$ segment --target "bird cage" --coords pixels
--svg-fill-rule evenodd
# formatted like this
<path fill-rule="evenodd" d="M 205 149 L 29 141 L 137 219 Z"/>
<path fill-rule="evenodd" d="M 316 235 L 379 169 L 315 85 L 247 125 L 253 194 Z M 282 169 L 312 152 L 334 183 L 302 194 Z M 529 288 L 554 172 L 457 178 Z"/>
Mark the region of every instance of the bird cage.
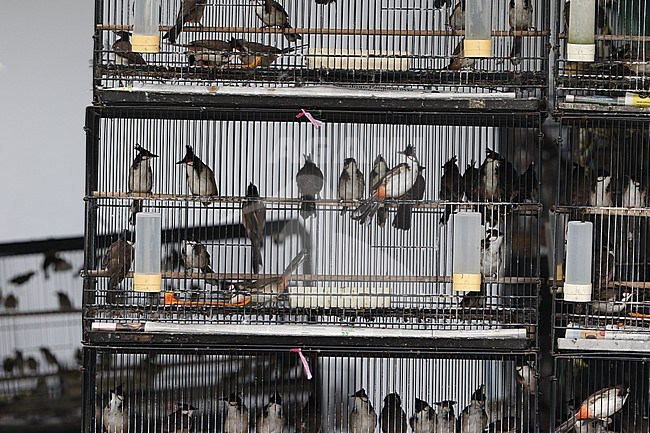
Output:
<path fill-rule="evenodd" d="M 536 355 L 524 352 L 505 355 L 478 352 L 455 354 L 425 351 L 418 354 L 364 353 L 352 348 L 345 350 L 304 350 L 296 349 L 257 351 L 225 349 L 111 348 L 90 346 L 85 349 L 85 376 L 88 382 L 88 409 L 84 414 L 84 431 L 180 431 L 186 427 L 191 431 L 297 431 L 301 432 L 340 431 L 360 432 L 380 430 L 407 433 L 410 425 L 415 431 L 502 432 L 515 431 L 536 432 L 538 412 Z"/>
<path fill-rule="evenodd" d="M 56 419 L 71 428 L 78 428 L 80 424 L 81 387 L 80 360 L 81 350 L 80 346 L 81 292 L 75 289 L 81 285 L 79 274 L 83 261 L 83 237 L 41 241 L 0 244 L 0 334 L 0 358 L 2 365 L 0 376 L 0 431 L 18 431 L 27 427 L 46 428 Z"/>
<path fill-rule="evenodd" d="M 113 110 L 90 109 L 87 185 L 87 266 L 84 272 L 84 329 L 98 339 L 111 338 L 115 330 L 151 333 L 226 334 L 251 333 L 257 337 L 274 329 L 269 338 L 303 335 L 331 338 L 340 335 L 376 338 L 432 338 L 431 330 L 450 332 L 449 336 L 474 339 L 474 344 L 507 340 L 526 347 L 535 341 L 539 284 L 539 199 L 537 190 L 539 169 L 539 115 L 477 116 L 458 114 L 380 115 L 349 112 L 323 113 L 312 123 L 287 110 L 261 113 L 213 109 L 198 110 L 136 109 L 123 111 L 124 117 L 103 116 Z M 134 212 L 158 213 L 162 220 L 160 289 L 148 294 L 135 290 L 133 275 L 133 241 L 138 242 Z M 454 254 L 453 240 L 457 218 L 475 214 L 477 283 L 473 290 L 455 286 Z"/>
<path fill-rule="evenodd" d="M 649 316 L 650 300 L 647 296 L 649 273 L 648 239 L 650 204 L 646 198 L 650 177 L 646 168 L 650 160 L 649 148 L 650 132 L 649 123 L 643 118 L 582 117 L 564 116 L 561 121 L 558 195 L 555 216 L 557 234 L 555 263 L 557 284 L 556 325 L 559 338 L 566 337 L 565 343 L 594 347 L 593 338 L 610 340 L 623 338 L 639 345 L 647 344 L 650 328 Z M 562 283 L 568 270 L 562 266 L 578 256 L 587 271 L 591 288 L 585 292 L 585 297 L 577 302 L 572 298 L 568 299 Z M 592 243 L 576 256 L 565 249 L 567 227 L 571 221 L 591 222 Z"/>
<path fill-rule="evenodd" d="M 650 70 L 650 44 L 650 16 L 648 12 L 650 4 L 647 0 L 629 1 L 599 0 L 595 3 L 578 1 L 587 5 L 587 10 L 582 5 L 578 16 L 584 17 L 576 21 L 577 25 L 591 31 L 590 25 L 594 27 L 594 34 L 589 34 L 591 41 L 585 41 L 584 46 L 590 46 L 592 61 L 574 61 L 580 57 L 571 57 L 567 50 L 570 32 L 570 7 L 573 2 L 566 0 L 557 0 L 558 14 L 555 21 L 557 26 L 558 42 L 556 49 L 557 56 L 556 98 L 560 109 L 579 109 L 602 110 L 604 105 L 615 106 L 646 106 L 638 96 L 649 90 L 647 75 Z M 585 21 L 585 14 L 593 17 L 593 21 Z"/>
<path fill-rule="evenodd" d="M 344 95 L 342 87 L 370 90 L 422 90 L 428 92 L 447 92 L 446 99 L 458 93 L 493 94 L 520 99 L 536 109 L 544 98 L 548 82 L 548 47 L 550 31 L 550 0 L 533 0 L 469 2 L 467 14 L 473 17 L 491 17 L 485 24 L 487 49 L 486 53 L 465 53 L 465 47 L 473 39 L 465 39 L 465 0 L 370 0 L 351 2 L 340 1 L 240 0 L 191 1 L 163 0 L 160 11 L 160 29 L 161 41 L 158 53 L 135 53 L 131 39 L 134 19 L 134 0 L 96 0 L 94 70 L 95 97 L 103 101 L 141 96 L 148 100 L 157 89 L 169 97 L 169 91 L 179 92 L 198 91 L 197 86 L 218 96 L 235 90 L 239 97 L 264 94 L 261 88 L 278 87 L 291 88 L 296 95 L 309 86 L 313 97 L 317 87 L 335 85 L 338 96 Z M 129 90 L 117 96 L 115 90 Z"/>
<path fill-rule="evenodd" d="M 610 353 L 600 353 L 587 356 L 577 355 L 560 355 L 555 359 L 556 377 L 553 383 L 552 402 L 553 420 L 550 431 L 557 433 L 573 430 L 577 432 L 615 431 L 636 432 L 647 432 L 649 428 L 648 419 L 648 404 L 650 400 L 650 365 L 646 358 L 614 356 Z"/>

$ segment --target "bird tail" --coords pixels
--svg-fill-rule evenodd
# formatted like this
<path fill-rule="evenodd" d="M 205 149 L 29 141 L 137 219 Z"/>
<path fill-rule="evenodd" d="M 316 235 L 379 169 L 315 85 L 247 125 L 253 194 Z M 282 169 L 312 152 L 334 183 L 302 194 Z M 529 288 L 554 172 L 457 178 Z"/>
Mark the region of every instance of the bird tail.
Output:
<path fill-rule="evenodd" d="M 136 200 L 133 200 L 130 208 L 129 223 L 131 225 L 135 226 L 137 213 L 142 212 L 143 208 L 142 200 L 138 199 L 134 199 Z"/>
<path fill-rule="evenodd" d="M 351 218 L 358 221 L 362 225 L 366 223 L 371 221 L 373 217 L 378 211 L 382 207 L 382 213 L 386 211 L 380 203 L 373 199 L 370 199 L 358 206 L 353 212 Z M 385 223 L 385 213 L 382 218 Z M 378 218 L 378 224 L 380 224 L 379 221 L 381 214 Z"/>
<path fill-rule="evenodd" d="M 398 204 L 396 215 L 392 223 L 392 226 L 397 229 L 406 230 L 410 230 L 411 226 L 412 216 L 412 204 Z M 379 219 L 379 212 L 378 214 L 378 221 Z"/>
<path fill-rule="evenodd" d="M 281 282 L 280 286 L 285 288 L 290 279 L 290 277 L 307 258 L 309 254 L 307 249 L 303 249 L 296 255 L 289 264 L 284 271 L 281 277 Z"/>
<path fill-rule="evenodd" d="M 205 281 L 206 283 L 214 286 L 218 286 L 222 284 L 222 282 L 216 279 L 210 279 L 206 278 Z M 204 267 L 200 270 L 205 274 L 212 273 L 214 273 L 214 270 L 210 267 L 212 266 L 208 265 Z"/>
<path fill-rule="evenodd" d="M 517 65 L 521 63 L 522 40 L 522 36 L 514 36 L 510 56 L 511 63 L 514 65 Z"/>
<path fill-rule="evenodd" d="M 263 262 L 261 250 L 261 243 L 258 241 L 252 241 L 252 269 L 254 274 L 259 274 L 259 270 L 262 265 L 263 267 Z"/>
<path fill-rule="evenodd" d="M 168 39 L 170 43 L 174 44 L 178 35 L 180 34 L 183 28 L 183 22 L 179 21 L 170 30 L 163 35 L 163 39 Z"/>
<path fill-rule="evenodd" d="M 377 217 L 377 225 L 380 227 L 384 227 L 387 219 L 387 212 L 386 208 L 382 203 L 378 208 L 376 213 Z"/>
<path fill-rule="evenodd" d="M 301 35 L 296 33 L 291 33 L 283 32 L 283 34 L 288 41 L 291 42 L 295 42 L 302 39 Z M 289 30 L 292 28 L 289 24 L 286 24 L 282 29 Z"/>
<path fill-rule="evenodd" d="M 566 433 L 568 432 L 575 427 L 576 420 L 576 416 L 574 415 L 569 418 L 569 419 L 558 426 L 554 431 L 554 433 Z"/>
<path fill-rule="evenodd" d="M 317 213 L 316 210 L 315 197 L 310 195 L 302 195 L 302 201 L 300 211 L 301 216 L 305 220 L 313 216 L 316 217 Z"/>
<path fill-rule="evenodd" d="M 280 51 L 279 54 L 284 55 L 295 51 L 308 45 L 306 44 L 300 44 L 302 45 L 298 45 L 290 47 L 285 48 Z M 298 39 L 301 39 L 300 35 L 292 35 L 294 36 L 298 36 Z"/>

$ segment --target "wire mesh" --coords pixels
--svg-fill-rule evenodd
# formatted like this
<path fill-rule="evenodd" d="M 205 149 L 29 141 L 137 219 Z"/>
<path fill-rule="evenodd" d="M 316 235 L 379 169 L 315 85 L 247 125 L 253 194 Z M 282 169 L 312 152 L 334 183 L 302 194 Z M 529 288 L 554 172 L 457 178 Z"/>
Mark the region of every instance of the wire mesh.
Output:
<path fill-rule="evenodd" d="M 271 324 L 290 323 L 412 329 L 520 329 L 536 325 L 539 281 L 539 200 L 536 194 L 537 176 L 524 175 L 528 169 L 538 170 L 540 134 L 532 115 L 471 118 L 462 115 L 442 116 L 441 124 L 374 124 L 371 118 L 345 113 L 328 116 L 319 128 L 301 121 L 265 121 L 263 113 L 237 120 L 165 119 L 101 118 L 95 166 L 88 166 L 91 187 L 87 192 L 89 260 L 86 275 L 84 315 L 88 330 L 93 323 L 135 321 L 193 324 Z M 163 294 L 134 292 L 130 260 L 111 262 L 118 233 L 129 230 L 124 239 L 133 241 L 134 227 L 130 222 L 133 201 L 141 201 L 143 210 L 161 213 L 163 228 Z M 452 290 L 452 242 L 455 212 L 471 210 L 480 211 L 485 229 L 483 290 L 475 296 Z M 409 159 L 396 152 L 414 144 L 419 165 L 424 167 L 424 197 L 414 201 L 404 197 L 383 201 L 368 198 L 369 177 L 378 154 L 383 155 L 390 168 Z M 240 223 L 249 183 L 255 184 L 266 208 L 259 276 L 252 261 L 252 245 Z M 215 172 L 217 195 L 190 196 L 184 167 L 174 163 L 183 159 L 189 144 L 197 156 Z M 314 199 L 314 215 L 305 219 L 300 207 L 310 201 L 297 190 L 296 175 L 305 164 L 305 155 L 310 155 L 323 174 L 325 183 Z M 129 193 L 128 173 L 136 154 L 135 143 L 152 152 L 152 193 Z M 468 176 L 468 194 L 459 194 L 459 182 L 454 197 L 440 198 L 443 165 L 455 156 L 463 174 L 471 163 L 486 176 Z M 355 158 L 367 184 L 358 198 L 341 200 L 338 185 L 345 158 Z M 384 226 L 379 226 L 380 216 L 363 225 L 353 218 L 358 207 L 384 204 L 386 213 Z M 401 206 L 412 204 L 411 227 L 407 230 L 392 226 Z M 491 171 L 485 161 L 488 147 L 496 153 L 512 170 Z M 285 281 L 278 287 L 278 278 L 294 258 L 304 259 Z M 473 194 L 486 184 L 501 186 L 497 195 Z M 453 118 L 460 126 L 446 126 Z M 131 247 L 122 247 L 123 259 Z M 341 216 L 343 204 L 351 209 Z"/>
<path fill-rule="evenodd" d="M 168 33 L 176 24 L 181 1 L 162 1 L 160 30 L 163 35 L 160 53 L 136 55 L 130 51 L 129 37 L 116 33 L 132 29 L 134 0 L 96 0 L 94 69 L 96 87 L 110 88 L 146 84 L 280 86 L 307 86 L 333 84 L 358 87 L 449 90 L 468 92 L 493 92 L 518 91 L 521 97 L 542 97 L 548 81 L 549 0 L 513 1 L 513 17 L 523 16 L 529 19 L 510 22 L 509 2 L 494 1 L 490 3 L 493 49 L 490 58 L 465 58 L 463 49 L 464 23 L 459 2 L 428 0 L 393 0 L 344 2 L 340 1 L 323 5 L 313 1 L 216 0 L 203 4 L 200 25 L 193 22 L 191 13 L 179 32 L 177 26 L 169 38 Z M 286 12 L 286 18 L 264 18 L 270 25 L 265 25 L 260 17 L 267 8 Z M 522 49 L 512 51 L 515 44 Z"/>
<path fill-rule="evenodd" d="M 615 431 L 638 432 L 647 432 L 649 428 L 648 420 L 649 396 L 650 388 L 648 363 L 647 359 L 630 357 L 613 357 L 609 354 L 599 354 L 591 356 L 561 356 L 556 359 L 556 380 L 553 393 L 554 420 L 551 430 L 556 432 L 573 430 L 577 432 Z"/>
<path fill-rule="evenodd" d="M 567 116 L 561 120 L 558 203 L 555 209 L 558 234 L 556 249 L 557 279 L 562 280 L 562 265 L 564 258 L 564 233 L 568 221 L 591 221 L 593 225 L 593 289 L 590 303 L 565 302 L 559 294 L 556 306 L 556 324 L 561 336 L 565 333 L 576 338 L 646 339 L 649 328 L 648 313 L 650 302 L 647 295 L 648 283 L 648 216 L 650 212 L 646 198 L 650 177 L 647 169 L 649 161 L 648 148 L 649 131 L 648 123 L 637 118 L 614 119 L 593 117 L 588 120 Z"/>
<path fill-rule="evenodd" d="M 630 1 L 626 0 L 620 1 L 598 0 L 595 19 L 595 62 L 573 62 L 567 60 L 566 49 L 570 0 L 557 0 L 559 14 L 555 20 L 559 38 L 557 62 L 557 92 L 558 102 L 563 103 L 565 95 L 590 96 L 623 96 L 626 91 L 641 92 L 648 90 L 648 81 L 646 77 L 649 62 L 647 47 L 650 28 L 649 22 L 650 16 L 647 12 L 650 5 L 647 0 Z"/>
<path fill-rule="evenodd" d="M 279 431 L 373 431 L 381 425 L 382 431 L 407 431 L 406 420 L 416 416 L 428 431 L 457 431 L 477 433 L 489 427 L 491 431 L 534 431 L 537 417 L 535 354 L 500 355 L 472 353 L 462 358 L 443 354 L 408 357 L 363 356 L 357 353 L 304 352 L 313 378 L 308 380 L 306 370 L 296 352 L 231 352 L 100 349 L 86 352 L 96 357 L 96 372 L 88 374 L 97 410 L 86 423 L 85 431 L 107 431 L 116 418 L 124 422 L 124 431 L 180 431 L 180 426 L 190 424 L 195 431 Z M 195 408 L 185 419 L 176 412 L 179 404 Z M 268 419 L 278 414 L 277 405 L 281 406 L 281 429 Z M 120 406 L 110 406 L 120 393 L 122 398 Z M 358 425 L 368 420 L 372 427 L 359 429 Z M 387 395 L 397 393 L 398 404 L 390 403 L 394 398 Z M 451 415 L 444 406 L 453 400 Z M 428 418 L 435 420 L 431 429 Z"/>

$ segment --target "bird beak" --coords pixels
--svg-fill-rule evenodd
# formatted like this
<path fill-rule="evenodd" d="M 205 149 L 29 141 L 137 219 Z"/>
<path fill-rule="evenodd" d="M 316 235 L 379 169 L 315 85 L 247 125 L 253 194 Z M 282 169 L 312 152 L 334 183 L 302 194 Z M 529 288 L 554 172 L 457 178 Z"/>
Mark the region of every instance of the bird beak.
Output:
<path fill-rule="evenodd" d="M 182 164 L 186 162 L 184 158 L 183 160 L 181 160 L 175 163 L 177 165 Z"/>

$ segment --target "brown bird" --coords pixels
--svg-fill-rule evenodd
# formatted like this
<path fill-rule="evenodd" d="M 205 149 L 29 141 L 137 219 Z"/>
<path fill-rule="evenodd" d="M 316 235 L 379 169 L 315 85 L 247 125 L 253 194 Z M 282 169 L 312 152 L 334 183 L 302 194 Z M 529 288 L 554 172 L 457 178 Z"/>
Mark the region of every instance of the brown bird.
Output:
<path fill-rule="evenodd" d="M 470 69 L 474 67 L 476 62 L 475 58 L 470 58 L 465 56 L 464 49 L 464 38 L 459 41 L 452 53 L 451 59 L 447 69 L 454 71 L 459 71 L 465 69 Z"/>
<path fill-rule="evenodd" d="M 323 174 L 319 167 L 314 163 L 310 154 L 305 154 L 305 163 L 299 170 L 296 175 L 296 181 L 301 201 L 300 213 L 303 219 L 317 216 L 316 207 L 316 197 L 322 189 L 324 184 L 324 179 Z"/>
<path fill-rule="evenodd" d="M 283 29 L 283 34 L 289 42 L 295 42 L 303 38 L 297 33 L 285 32 L 292 28 L 289 22 L 288 14 L 281 4 L 274 0 L 250 0 L 255 6 L 255 13 L 262 21 L 265 26 L 272 27 L 279 27 Z"/>
<path fill-rule="evenodd" d="M 230 62 L 232 49 L 230 43 L 226 41 L 213 39 L 199 39 L 180 46 L 187 48 L 186 54 L 190 66 L 205 67 L 221 67 L 226 65 Z"/>
<path fill-rule="evenodd" d="M 35 275 L 35 271 L 30 271 L 25 273 L 17 275 L 8 281 L 12 284 L 18 286 L 22 285 L 26 283 Z"/>
<path fill-rule="evenodd" d="M 167 433 L 188 433 L 193 431 L 194 423 L 193 413 L 197 409 L 188 403 L 176 403 L 177 410 L 167 416 Z"/>
<path fill-rule="evenodd" d="M 44 260 L 42 266 L 45 278 L 48 279 L 49 277 L 49 269 L 53 268 L 55 272 L 60 272 L 67 271 L 72 269 L 72 265 L 64 259 L 59 256 L 57 251 L 49 251 L 45 253 Z"/>
<path fill-rule="evenodd" d="M 465 18 L 466 0 L 459 0 L 449 16 L 448 24 L 450 28 L 454 31 L 460 31 L 465 30 Z"/>
<path fill-rule="evenodd" d="M 116 64 L 125 66 L 138 64 L 143 65 L 146 63 L 141 54 L 132 51 L 132 45 L 130 41 L 130 32 L 126 31 L 118 31 L 117 33 L 118 39 L 113 43 L 112 48 L 114 60 Z"/>
<path fill-rule="evenodd" d="M 313 392 L 311 392 L 308 399 L 307 403 L 305 404 L 296 418 L 296 433 L 321 433 L 321 416 L 320 401 Z"/>
<path fill-rule="evenodd" d="M 463 181 L 465 196 L 465 200 L 475 202 L 479 201 L 480 197 L 480 170 L 476 167 L 476 163 L 473 159 L 470 164 L 468 164 L 463 175 Z"/>
<path fill-rule="evenodd" d="M 509 5 L 509 22 L 511 34 L 515 31 L 527 31 L 532 25 L 532 20 L 533 6 L 531 0 L 510 0 Z M 522 36 L 513 36 L 513 44 L 511 49 L 510 58 L 512 64 L 517 65 L 521 63 L 522 40 Z"/>
<path fill-rule="evenodd" d="M 230 44 L 231 48 L 237 55 L 241 61 L 243 69 L 244 68 L 268 67 L 272 64 L 281 56 L 293 52 L 302 46 L 297 46 L 281 49 L 271 46 L 239 39 L 232 38 Z"/>
<path fill-rule="evenodd" d="M 395 228 L 403 230 L 410 230 L 412 223 L 412 212 L 413 204 L 407 203 L 400 203 L 397 207 L 395 218 L 393 219 L 392 226 Z M 400 198 L 400 200 L 423 200 L 426 184 L 426 183 L 422 173 L 425 167 L 419 166 L 418 168 L 419 172 L 418 176 L 413 186 L 405 195 Z"/>
<path fill-rule="evenodd" d="M 18 302 L 17 298 L 12 294 L 10 294 L 5 298 L 4 307 L 8 310 L 14 310 L 17 308 Z"/>
<path fill-rule="evenodd" d="M 103 269 L 107 271 L 109 276 L 108 291 L 106 297 L 106 301 L 111 304 L 117 303 L 122 297 L 117 289 L 118 285 L 124 280 L 131 267 L 134 253 L 133 242 L 126 240 L 126 232 L 119 235 L 117 240 L 108 247 L 103 257 L 101 265 Z"/>
<path fill-rule="evenodd" d="M 258 274 L 260 266 L 263 265 L 261 250 L 263 242 L 266 219 L 266 208 L 264 203 L 260 198 L 257 186 L 250 182 L 247 189 L 246 199 L 242 204 L 242 221 L 247 237 L 251 240 L 252 254 L 252 267 L 253 273 Z"/>
<path fill-rule="evenodd" d="M 184 24 L 189 23 L 195 23 L 200 25 L 200 22 L 203 16 L 207 0 L 182 0 L 182 4 L 177 16 L 176 23 L 170 30 L 163 35 L 163 39 L 168 39 L 171 44 L 175 43 L 177 37 L 183 29 Z"/>
<path fill-rule="evenodd" d="M 58 360 L 52 352 L 46 347 L 40 347 L 39 350 L 48 364 L 49 365 L 57 367 L 57 369 L 61 367 Z"/>
<path fill-rule="evenodd" d="M 443 172 L 441 179 L 440 193 L 439 194 L 440 200 L 455 202 L 461 201 L 464 195 L 464 185 L 463 178 L 457 164 L 457 157 L 454 156 L 442 166 Z M 446 224 L 452 212 L 448 209 L 446 207 L 440 220 L 440 224 Z"/>
<path fill-rule="evenodd" d="M 73 311 L 74 309 L 70 300 L 66 293 L 62 292 L 58 291 L 60 292 L 57 292 L 57 296 L 59 305 L 59 309 L 62 311 Z"/>
<path fill-rule="evenodd" d="M 405 413 L 401 406 L 401 399 L 398 393 L 389 393 L 384 399 L 384 405 L 381 411 L 380 418 L 380 425 L 383 433 L 406 433 L 408 429 L 407 418 Z"/>

